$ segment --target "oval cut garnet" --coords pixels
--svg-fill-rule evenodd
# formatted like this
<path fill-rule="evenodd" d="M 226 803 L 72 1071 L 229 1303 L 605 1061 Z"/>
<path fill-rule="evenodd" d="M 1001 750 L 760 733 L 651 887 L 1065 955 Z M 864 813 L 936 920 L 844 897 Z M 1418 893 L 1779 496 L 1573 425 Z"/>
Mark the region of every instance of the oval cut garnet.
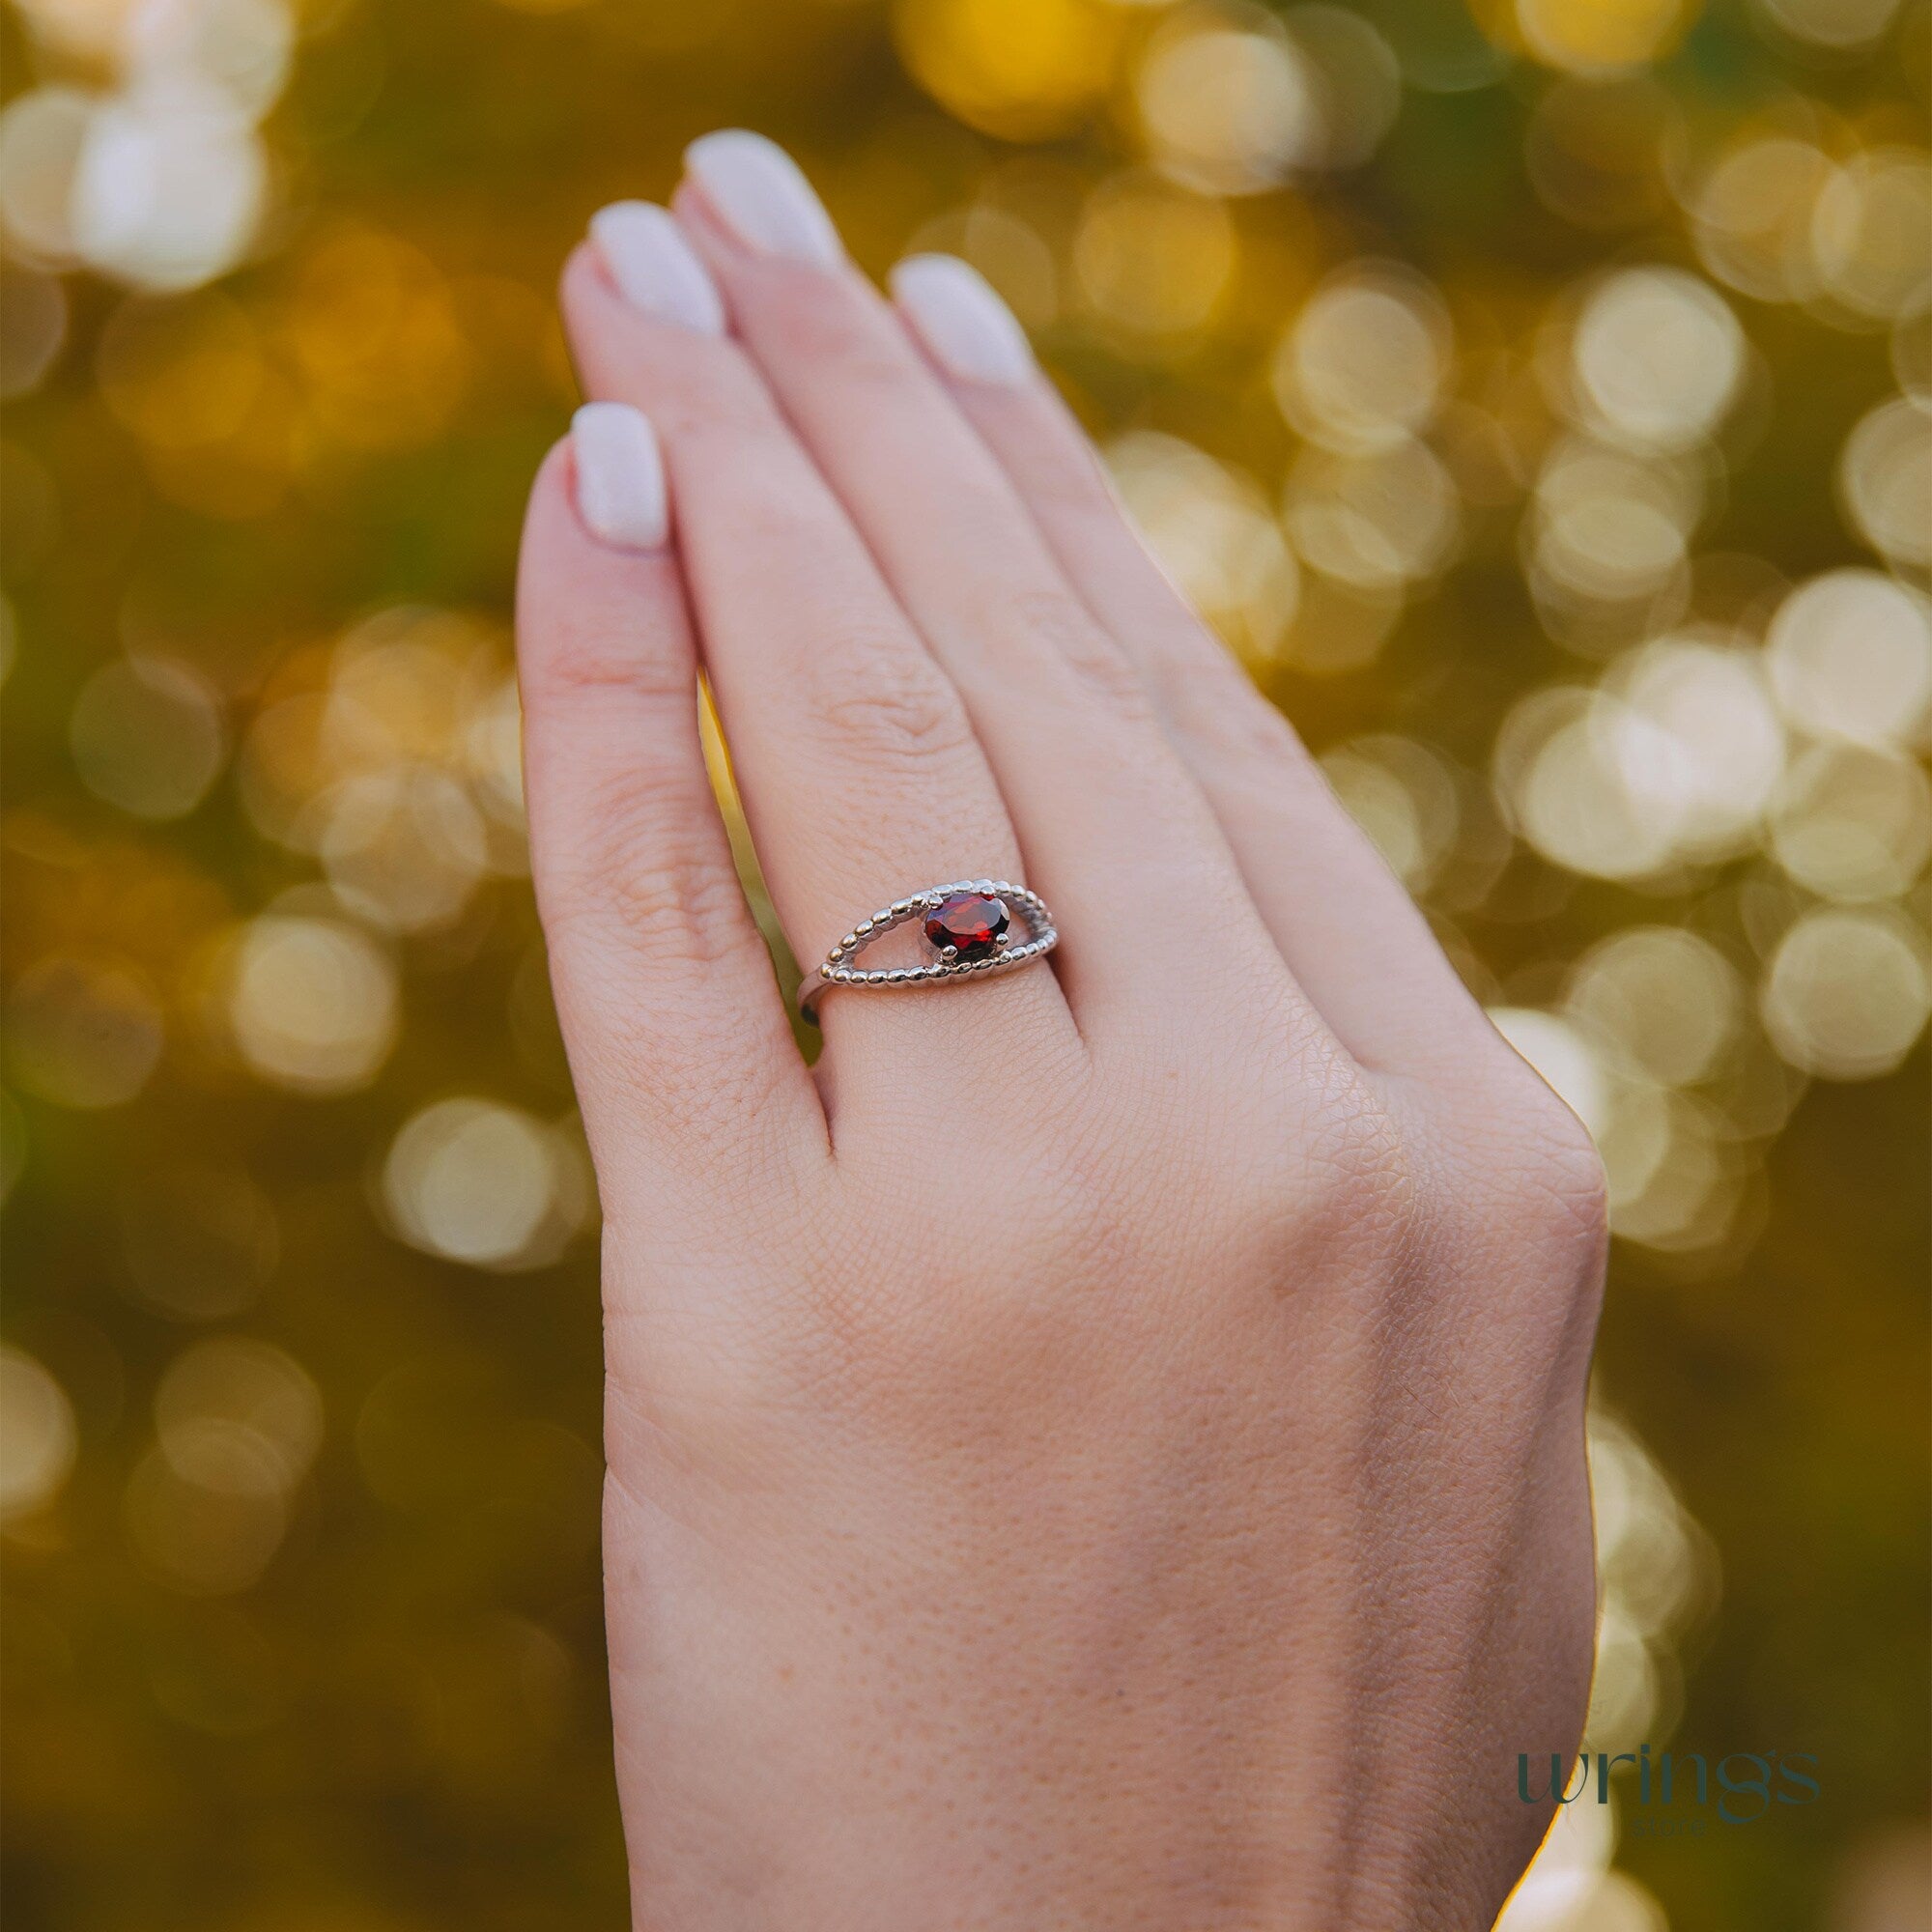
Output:
<path fill-rule="evenodd" d="M 925 915 L 923 933 L 936 950 L 954 949 L 960 960 L 977 960 L 994 955 L 1009 927 L 1009 911 L 1002 900 L 989 895 L 970 892 L 952 895 Z"/>

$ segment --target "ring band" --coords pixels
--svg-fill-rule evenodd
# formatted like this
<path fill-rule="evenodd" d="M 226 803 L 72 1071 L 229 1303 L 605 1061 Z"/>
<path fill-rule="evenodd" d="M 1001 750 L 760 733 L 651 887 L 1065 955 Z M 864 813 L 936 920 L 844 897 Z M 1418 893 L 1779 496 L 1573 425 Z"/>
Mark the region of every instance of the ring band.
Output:
<path fill-rule="evenodd" d="M 932 887 L 893 903 L 859 923 L 833 948 L 823 962 L 807 976 L 801 990 L 800 1009 L 803 1017 L 817 1025 L 817 1008 L 825 993 L 835 986 L 896 989 L 1006 972 L 1036 961 L 1054 948 L 1059 936 L 1044 901 L 1029 890 L 1006 881 L 977 879 Z M 921 919 L 932 956 L 925 964 L 891 969 L 867 969 L 848 963 L 864 946 L 914 919 Z M 1011 925 L 1015 913 L 1027 926 L 1027 938 L 1016 943 Z"/>

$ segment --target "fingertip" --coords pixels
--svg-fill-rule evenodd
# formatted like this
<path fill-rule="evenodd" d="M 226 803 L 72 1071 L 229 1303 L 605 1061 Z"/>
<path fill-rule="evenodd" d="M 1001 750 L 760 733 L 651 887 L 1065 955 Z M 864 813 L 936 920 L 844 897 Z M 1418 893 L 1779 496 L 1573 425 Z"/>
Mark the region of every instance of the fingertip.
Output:
<path fill-rule="evenodd" d="M 569 439 L 577 513 L 589 536 L 606 548 L 631 554 L 653 553 L 664 549 L 669 534 L 668 491 L 658 438 L 646 415 L 628 404 L 594 400 L 576 411 Z"/>

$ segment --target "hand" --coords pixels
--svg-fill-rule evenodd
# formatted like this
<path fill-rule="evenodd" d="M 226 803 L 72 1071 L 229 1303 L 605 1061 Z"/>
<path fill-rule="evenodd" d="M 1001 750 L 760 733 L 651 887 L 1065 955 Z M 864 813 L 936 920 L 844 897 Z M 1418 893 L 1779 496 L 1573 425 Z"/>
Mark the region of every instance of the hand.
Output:
<path fill-rule="evenodd" d="M 564 274 L 564 312 L 593 407 L 536 481 L 523 554 L 520 624 L 532 855 L 558 1000 L 603 1195 L 608 1350 L 608 1605 L 618 1767 L 639 1927 L 928 1932 L 944 1929 L 1486 1927 L 1548 1821 L 1516 1795 L 1516 1756 L 1575 1748 L 1590 1668 L 1594 1579 L 1581 1416 L 1605 1239 L 1599 1165 L 1579 1125 L 1492 1031 L 1291 731 L 1184 607 L 1122 519 L 1092 452 L 992 294 L 958 263 L 905 264 L 891 307 L 853 270 L 801 175 L 768 143 L 731 133 L 697 143 L 674 210 L 608 210 Z M 831 989 L 817 1065 L 802 1060 L 706 778 L 696 721 L 697 666 L 714 690 L 758 855 L 796 956 L 810 964 L 877 906 L 952 878 L 1009 877 L 1043 895 L 1063 934 L 1052 960 L 980 981 L 904 992 Z"/>

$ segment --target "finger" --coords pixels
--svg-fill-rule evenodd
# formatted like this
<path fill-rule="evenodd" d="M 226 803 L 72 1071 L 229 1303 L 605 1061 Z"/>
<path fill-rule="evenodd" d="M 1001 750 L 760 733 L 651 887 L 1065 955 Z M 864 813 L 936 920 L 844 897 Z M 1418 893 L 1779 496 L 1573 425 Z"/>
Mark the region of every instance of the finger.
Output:
<path fill-rule="evenodd" d="M 1031 865 L 1069 936 L 1094 942 L 1070 948 L 1063 975 L 1084 1030 L 1096 1001 L 1142 1018 L 1151 1003 L 1215 977 L 1249 1001 L 1264 972 L 1285 997 L 1293 991 L 1204 800 L 1163 738 L 1130 665 L 1067 583 L 1023 504 L 879 297 L 826 241 L 830 225 L 803 178 L 778 149 L 754 135 L 728 131 L 695 143 L 675 208 L 721 284 L 739 334 L 905 609 L 958 689 L 1026 844 Z"/>
<path fill-rule="evenodd" d="M 654 1183 L 672 1174 L 708 1199 L 724 1164 L 825 1146 L 825 1120 L 780 998 L 768 951 L 746 903 L 701 753 L 694 647 L 668 535 L 664 477 L 648 422 L 629 409 L 590 405 L 540 469 L 527 511 L 518 582 L 518 654 L 532 871 L 550 950 L 554 984 L 584 1117 L 608 1191 L 635 1170 L 641 1136 Z"/>
<path fill-rule="evenodd" d="M 1074 588 L 1137 667 L 1166 729 L 1215 811 L 1250 891 L 1294 977 L 1357 1060 L 1387 1071 L 1461 1063 L 1470 1050 L 1493 1051 L 1492 1033 L 1406 893 L 1341 805 L 1297 736 L 1175 589 L 1124 517 L 1092 444 L 1028 354 L 1020 327 L 991 289 L 966 265 L 942 256 L 902 263 L 893 281 L 899 308 L 983 444 L 1000 463 Z"/>
<path fill-rule="evenodd" d="M 863 917 L 925 887 L 968 876 L 1023 879 L 1023 855 L 963 708 L 741 349 L 681 297 L 678 313 L 639 305 L 639 287 L 684 287 L 661 262 L 666 250 L 685 253 L 684 269 L 701 272 L 668 214 L 632 204 L 613 242 L 611 215 L 599 217 L 597 253 L 581 249 L 564 273 L 564 312 L 588 389 L 642 407 L 658 427 L 676 492 L 681 560 L 698 615 L 704 658 L 773 901 L 802 962 L 814 963 Z M 894 994 L 836 988 L 823 1004 L 828 1054 L 838 1076 L 911 1091 L 960 1051 L 1011 1052 L 1018 1037 L 1062 1055 L 1078 1040 L 1052 973 L 1034 968 L 968 986 Z M 623 297 L 598 258 L 619 259 L 633 297 Z"/>

